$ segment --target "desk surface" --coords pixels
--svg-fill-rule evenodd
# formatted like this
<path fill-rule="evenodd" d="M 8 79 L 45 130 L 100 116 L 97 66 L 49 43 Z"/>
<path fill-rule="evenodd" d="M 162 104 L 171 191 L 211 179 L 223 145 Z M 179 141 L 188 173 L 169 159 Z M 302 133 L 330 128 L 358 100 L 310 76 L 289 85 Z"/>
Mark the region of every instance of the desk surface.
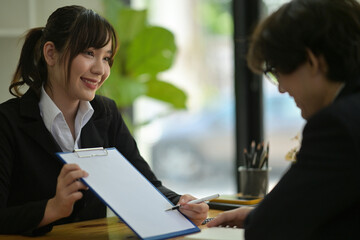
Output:
<path fill-rule="evenodd" d="M 43 236 L 35 238 L 37 239 L 46 240 L 104 240 L 137 239 L 135 234 L 123 223 L 119 222 L 118 217 L 112 217 L 106 218 L 93 220 L 74 223 L 55 226 L 51 232 Z M 0 235 L 1 240 L 28 240 L 34 238 L 25 237 L 17 235 Z M 217 210 L 209 210 L 209 217 L 214 217 L 223 211 Z M 201 229 L 206 228 L 206 226 L 200 226 Z M 173 238 L 176 239 L 181 239 L 184 237 Z"/>

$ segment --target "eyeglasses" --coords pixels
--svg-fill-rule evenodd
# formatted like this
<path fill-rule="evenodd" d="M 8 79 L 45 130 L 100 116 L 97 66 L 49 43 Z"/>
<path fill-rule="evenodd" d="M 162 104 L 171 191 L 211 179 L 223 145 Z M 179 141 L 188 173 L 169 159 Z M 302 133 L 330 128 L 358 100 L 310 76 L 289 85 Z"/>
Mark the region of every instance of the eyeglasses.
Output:
<path fill-rule="evenodd" d="M 269 66 L 268 65 L 264 71 L 264 74 L 267 79 L 273 84 L 276 86 L 280 85 L 278 80 L 279 74 L 277 70 L 276 69 L 276 68 Z"/>

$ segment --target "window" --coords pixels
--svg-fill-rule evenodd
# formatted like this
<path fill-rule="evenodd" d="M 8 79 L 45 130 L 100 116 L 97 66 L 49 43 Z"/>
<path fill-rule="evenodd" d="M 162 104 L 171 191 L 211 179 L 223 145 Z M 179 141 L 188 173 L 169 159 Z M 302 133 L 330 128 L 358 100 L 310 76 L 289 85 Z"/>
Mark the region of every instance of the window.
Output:
<path fill-rule="evenodd" d="M 133 7 L 141 9 L 147 8 L 151 24 L 165 27 L 175 34 L 178 49 L 177 58 L 172 68 L 163 74 L 162 79 L 166 79 L 186 91 L 188 98 L 188 110 L 174 112 L 152 122 L 136 132 L 136 138 L 143 156 L 147 159 L 156 174 L 165 185 L 181 193 L 191 193 L 197 196 L 215 193 L 230 194 L 236 191 L 235 147 L 234 78 L 233 74 L 234 54 L 232 35 L 233 27 L 231 12 L 232 1 L 228 0 L 174 0 L 170 1 L 162 0 L 132 0 Z M 263 84 L 264 118 L 264 140 L 270 142 L 270 189 L 275 185 L 288 167 L 290 162 L 285 161 L 285 154 L 299 143 L 291 139 L 301 131 L 304 122 L 292 99 L 286 94 L 280 94 L 275 87 L 264 80 Z M 135 121 L 142 121 L 150 119 L 160 113 L 168 112 L 166 106 L 149 99 L 141 99 L 135 103 Z M 287 1 L 283 0 L 265 0 L 263 4 L 262 12 L 267 15 Z"/>
<path fill-rule="evenodd" d="M 155 173 L 166 186 L 180 193 L 189 193 L 199 196 L 215 193 L 234 193 L 236 189 L 234 165 L 235 155 L 235 129 L 233 74 L 233 56 L 231 0 L 201 0 L 197 1 L 189 0 L 154 0 L 150 1 L 134 0 L 131 5 L 140 9 L 147 8 L 151 24 L 165 27 L 175 34 L 178 49 L 177 58 L 172 68 L 163 74 L 162 78 L 170 81 L 187 92 L 188 98 L 187 111 L 177 111 L 154 121 L 136 132 L 136 138 L 144 158 L 149 161 Z M 140 99 L 135 105 L 135 120 L 141 121 L 150 119 L 157 114 L 168 110 L 164 105 L 148 99 Z"/>

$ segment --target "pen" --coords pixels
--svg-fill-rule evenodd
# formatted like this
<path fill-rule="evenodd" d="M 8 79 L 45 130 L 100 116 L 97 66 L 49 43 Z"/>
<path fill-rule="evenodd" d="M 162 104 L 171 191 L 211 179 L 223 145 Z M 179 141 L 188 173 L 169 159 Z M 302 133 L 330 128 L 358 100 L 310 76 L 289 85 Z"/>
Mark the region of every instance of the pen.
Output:
<path fill-rule="evenodd" d="M 188 202 L 187 204 L 195 204 L 200 203 L 202 202 L 211 200 L 219 197 L 221 195 L 217 194 L 216 194 L 202 198 L 194 200 Z M 169 211 L 178 209 L 183 205 L 177 205 L 175 206 L 170 208 L 165 210 L 165 211 Z"/>
<path fill-rule="evenodd" d="M 254 139 L 251 143 L 251 149 L 250 154 L 252 157 L 255 153 L 255 149 L 256 145 Z"/>
<path fill-rule="evenodd" d="M 261 158 L 264 152 L 263 150 L 264 146 L 264 142 L 260 142 L 262 143 L 258 143 L 256 151 L 256 158 L 254 166 L 254 168 L 259 168 L 261 162 Z"/>
<path fill-rule="evenodd" d="M 266 153 L 265 162 L 266 168 L 268 168 L 268 164 L 269 152 L 269 141 L 267 144 L 266 151 L 267 155 Z"/>
<path fill-rule="evenodd" d="M 251 167 L 250 156 L 248 153 L 246 148 L 244 148 L 244 152 L 243 154 L 245 162 L 245 164 L 246 168 L 250 168 Z"/>

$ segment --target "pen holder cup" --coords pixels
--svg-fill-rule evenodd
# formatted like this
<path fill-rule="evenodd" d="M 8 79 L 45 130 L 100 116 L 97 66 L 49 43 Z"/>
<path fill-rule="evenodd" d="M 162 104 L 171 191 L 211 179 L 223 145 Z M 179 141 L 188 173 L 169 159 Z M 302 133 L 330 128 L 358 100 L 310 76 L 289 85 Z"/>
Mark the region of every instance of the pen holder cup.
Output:
<path fill-rule="evenodd" d="M 267 194 L 268 188 L 268 179 L 270 169 L 263 169 L 249 168 L 239 167 L 238 172 L 239 170 L 239 181 L 240 193 L 241 193 L 243 197 L 251 197 L 262 198 Z"/>

